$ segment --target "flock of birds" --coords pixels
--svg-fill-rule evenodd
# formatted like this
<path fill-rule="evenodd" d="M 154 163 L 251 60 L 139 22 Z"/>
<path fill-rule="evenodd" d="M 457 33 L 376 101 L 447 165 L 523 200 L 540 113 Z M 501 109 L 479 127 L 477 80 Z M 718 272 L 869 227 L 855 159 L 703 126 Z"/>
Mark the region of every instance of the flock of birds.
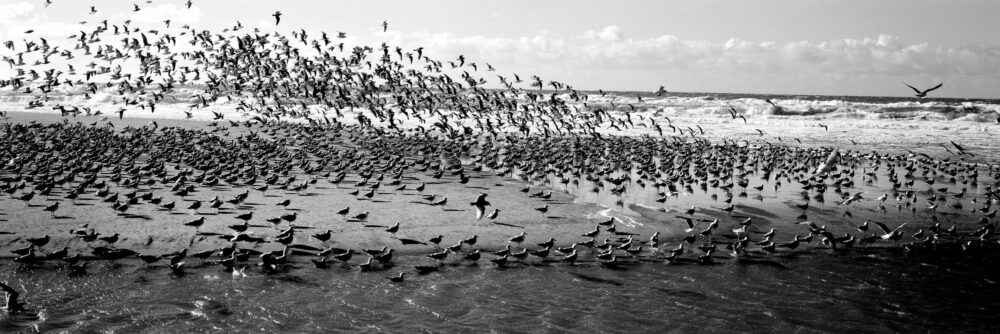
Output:
<path fill-rule="evenodd" d="M 143 30 L 127 21 L 115 24 L 105 21 L 70 37 L 72 48 L 62 48 L 42 38 L 25 38 L 20 45 L 10 40 L 3 45 L 13 54 L 2 59 L 19 73 L 0 86 L 33 97 L 28 107 L 60 110 L 63 123 L 4 123 L 0 140 L 3 201 L 21 201 L 55 215 L 82 200 L 103 203 L 124 220 L 138 206 L 162 211 L 215 209 L 233 225 L 208 224 L 203 215 L 182 223 L 199 237 L 217 237 L 225 246 L 208 248 L 191 247 L 156 255 L 115 246 L 122 236 L 95 223 L 79 226 L 60 236 L 15 235 L 12 261 L 29 267 L 61 262 L 73 274 L 83 274 L 93 260 L 136 258 L 149 265 L 164 262 L 173 273 L 183 273 L 192 258 L 240 276 L 253 267 L 267 273 L 281 272 L 307 257 L 316 268 L 355 267 L 362 271 L 386 271 L 394 269 L 394 246 L 428 250 L 428 262 L 412 266 L 421 275 L 439 270 L 444 263 L 477 263 L 482 260 L 502 268 L 526 263 L 592 263 L 613 268 L 637 261 L 708 264 L 727 259 L 751 261 L 806 247 L 843 251 L 859 245 L 885 245 L 920 253 L 956 247 L 964 250 L 995 249 L 994 223 L 1000 190 L 995 188 L 1000 168 L 963 161 L 971 152 L 955 142 L 956 156 L 942 159 L 919 153 L 887 154 L 728 140 L 716 144 L 704 138 L 705 129 L 633 117 L 629 112 L 643 103 L 641 96 L 627 106 L 588 104 L 588 95 L 559 82 L 532 77 L 526 90 L 519 75 L 497 76 L 504 89 L 487 89 L 479 73 L 495 71 L 489 63 L 477 64 L 463 57 L 443 61 L 430 58 L 419 48 L 348 46 L 323 32 L 313 35 L 303 30 L 287 35 L 249 31 L 239 23 L 218 33 L 185 26 Z M 244 204 L 251 193 L 282 193 L 287 197 L 274 205 L 288 207 L 302 191 L 323 184 L 366 201 L 387 191 L 422 193 L 430 180 L 457 185 L 482 177 L 518 178 L 552 188 L 587 185 L 595 192 L 619 197 L 629 191 L 656 191 L 660 204 L 679 194 L 699 189 L 726 204 L 722 209 L 691 208 L 661 224 L 685 231 L 668 238 L 659 233 L 635 234 L 613 217 L 575 235 L 536 236 L 525 233 L 483 237 L 506 246 L 484 250 L 477 234 L 449 241 L 440 236 L 419 240 L 395 236 L 406 222 L 382 228 L 401 244 L 369 249 L 348 249 L 326 246 L 338 237 L 334 232 L 308 233 L 296 225 L 296 211 L 267 219 Z M 154 112 L 157 104 L 188 98 L 188 117 L 219 102 L 230 103 L 246 116 L 235 121 L 214 110 L 207 129 L 161 126 L 155 121 L 143 126 L 116 128 L 109 122 L 72 122 L 71 117 L 101 115 L 102 111 L 74 105 L 49 105 L 52 95 L 76 94 L 91 98 L 100 93 L 110 94 L 119 119 L 138 108 Z M 778 232 L 741 213 L 733 199 L 753 190 L 801 187 L 799 230 Z M 864 221 L 851 227 L 822 225 L 808 219 L 809 203 L 824 202 L 832 188 L 846 218 L 850 207 L 872 202 L 885 213 L 888 199 L 894 199 L 898 210 L 924 214 L 914 225 Z M 493 221 L 504 215 L 483 191 L 470 203 L 449 203 L 446 196 L 422 195 L 424 204 L 474 209 L 469 219 Z M 892 187 L 878 198 L 865 198 L 854 183 L 873 183 L 886 176 Z M 540 206 L 504 210 L 548 211 L 552 192 L 521 189 Z M 344 222 L 364 222 L 380 212 L 356 212 L 347 207 L 337 212 Z M 614 136 L 606 132 L 641 127 L 655 130 L 658 135 Z M 196 199 L 199 193 L 225 188 L 230 196 Z M 980 172 L 995 182 L 981 189 Z M 57 240 L 72 247 L 45 248 Z M 274 251 L 259 251 L 263 244 L 279 247 Z M 281 24 L 282 12 L 273 13 L 275 25 Z M 387 278 L 402 282 L 404 271 Z M 250 225 L 265 220 L 275 227 Z M 746 117 L 732 108 L 732 118 Z M 183 87 L 198 87 L 190 94 Z"/>

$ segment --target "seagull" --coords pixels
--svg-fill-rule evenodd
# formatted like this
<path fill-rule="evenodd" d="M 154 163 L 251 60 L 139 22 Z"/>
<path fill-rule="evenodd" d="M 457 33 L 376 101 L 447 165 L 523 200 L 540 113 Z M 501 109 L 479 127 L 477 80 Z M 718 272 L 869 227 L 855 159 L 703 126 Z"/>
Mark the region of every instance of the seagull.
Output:
<path fill-rule="evenodd" d="M 926 94 L 941 87 L 944 83 L 939 83 L 939 84 L 931 88 L 922 91 L 912 86 L 905 83 L 903 84 L 907 86 L 913 90 L 917 93 L 914 97 L 922 98 L 926 96 Z"/>
<path fill-rule="evenodd" d="M 276 26 L 279 24 L 280 20 L 280 18 L 282 14 L 280 11 L 277 11 L 272 15 L 275 19 L 275 24 Z"/>
<path fill-rule="evenodd" d="M 511 238 L 507 241 L 512 242 L 519 244 L 524 241 L 526 234 L 525 232 L 521 232 L 520 234 L 516 236 Z"/>
<path fill-rule="evenodd" d="M 479 220 L 484 216 L 485 212 L 486 206 L 490 205 L 490 202 L 486 201 L 487 193 L 479 193 L 479 194 L 475 202 L 471 202 L 470 205 L 476 207 L 476 219 Z"/>
<path fill-rule="evenodd" d="M 884 223 L 878 222 L 874 222 L 878 227 L 884 231 L 884 234 L 880 236 L 881 239 L 886 240 L 898 240 L 902 235 L 902 233 L 898 231 L 903 227 L 909 223 L 905 222 L 894 229 L 890 230 Z"/>
<path fill-rule="evenodd" d="M 858 192 L 850 196 L 839 203 L 838 205 L 848 205 L 858 200 L 863 199 L 861 195 L 862 192 Z"/>
<path fill-rule="evenodd" d="M 959 155 L 963 154 L 967 154 L 972 155 L 971 153 L 966 152 L 966 149 L 962 146 L 952 141 L 949 142 L 959 151 Z"/>
<path fill-rule="evenodd" d="M 403 272 L 401 272 L 397 275 L 399 276 L 389 276 L 386 278 L 393 282 L 397 283 L 402 282 L 404 281 L 404 277 L 405 273 Z"/>
<path fill-rule="evenodd" d="M 393 236 L 399 230 L 400 224 L 397 222 L 392 226 L 386 229 L 385 230 L 385 231 L 391 233 Z"/>

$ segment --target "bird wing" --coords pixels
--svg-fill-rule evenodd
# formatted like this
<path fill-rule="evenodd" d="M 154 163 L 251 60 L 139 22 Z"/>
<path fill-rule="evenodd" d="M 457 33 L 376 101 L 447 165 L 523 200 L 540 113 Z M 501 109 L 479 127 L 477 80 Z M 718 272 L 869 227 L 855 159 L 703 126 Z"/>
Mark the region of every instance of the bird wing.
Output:
<path fill-rule="evenodd" d="M 810 225 L 808 226 L 812 229 L 819 229 L 819 228 L 814 222 L 810 221 L 802 221 L 804 222 L 800 222 L 797 224 L 804 225 Z"/>
<path fill-rule="evenodd" d="M 684 219 L 686 222 L 689 228 L 689 229 L 693 229 L 695 226 L 694 222 L 693 224 L 693 219 L 687 217 L 679 216 L 675 216 L 678 218 Z"/>
<path fill-rule="evenodd" d="M 479 194 L 477 198 L 476 202 L 484 202 L 488 194 L 484 193 L 479 193 Z"/>
<path fill-rule="evenodd" d="M 899 230 L 903 227 L 908 224 L 908 222 L 904 222 L 904 223 L 896 227 L 892 232 L 895 232 Z"/>
<path fill-rule="evenodd" d="M 951 143 L 954 147 L 960 151 L 965 151 L 965 149 L 961 146 L 953 141 L 951 141 Z"/>
<path fill-rule="evenodd" d="M 931 91 L 935 90 L 943 86 L 943 83 L 939 83 L 939 84 L 922 92 L 923 93 L 927 93 Z"/>
<path fill-rule="evenodd" d="M 475 205 L 476 209 L 476 219 L 479 220 L 482 218 L 485 212 L 485 206 L 481 205 Z"/>
<path fill-rule="evenodd" d="M 912 86 L 905 83 L 903 84 L 910 88 L 914 91 L 919 94 L 922 93 L 924 93 L 920 91 L 920 90 Z"/>
<path fill-rule="evenodd" d="M 875 224 L 887 234 L 892 232 L 884 223 L 878 222 L 874 222 L 874 224 Z"/>

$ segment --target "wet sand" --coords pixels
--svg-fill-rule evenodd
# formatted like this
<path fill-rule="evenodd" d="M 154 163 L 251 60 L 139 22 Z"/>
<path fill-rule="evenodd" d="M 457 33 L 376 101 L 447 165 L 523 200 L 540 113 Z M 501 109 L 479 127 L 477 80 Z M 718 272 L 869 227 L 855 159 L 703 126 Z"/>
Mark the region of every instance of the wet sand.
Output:
<path fill-rule="evenodd" d="M 457 176 L 446 174 L 439 180 L 417 173 L 403 175 L 406 183 L 426 183 L 426 189 L 419 193 L 414 190 L 397 191 L 391 186 L 382 186 L 371 200 L 349 194 L 360 177 L 350 174 L 338 185 L 321 178 L 302 192 L 270 190 L 263 193 L 246 186 L 223 185 L 212 187 L 198 187 L 196 192 L 184 197 L 174 195 L 162 185 L 121 188 L 110 183 L 110 193 L 150 192 L 163 197 L 163 203 L 176 202 L 176 208 L 169 211 L 150 204 L 132 206 L 125 214 L 118 213 L 92 193 L 83 194 L 73 203 L 64 199 L 54 215 L 41 209 L 54 201 L 38 195 L 28 203 L 11 198 L 1 202 L 0 256 L 11 257 L 10 250 L 26 246 L 25 237 L 51 236 L 53 240 L 44 248 L 49 251 L 68 247 L 74 252 L 89 254 L 91 248 L 106 245 L 99 241 L 86 243 L 69 232 L 85 223 L 103 236 L 119 233 L 121 238 L 113 246 L 153 255 L 172 253 L 187 248 L 192 253 L 224 247 L 228 242 L 212 234 L 228 235 L 232 233 L 228 226 L 242 223 L 235 215 L 253 211 L 250 233 L 268 240 L 290 226 L 287 221 L 275 226 L 264 219 L 295 213 L 296 235 L 291 247 L 308 252 L 329 247 L 352 249 L 391 247 L 402 253 L 430 253 L 435 247 L 426 240 L 439 235 L 443 236 L 442 246 L 454 245 L 463 239 L 478 235 L 477 248 L 498 249 L 508 244 L 507 239 L 525 231 L 527 236 L 522 246 L 529 247 L 553 237 L 563 245 L 579 240 L 581 231 L 589 231 L 597 222 L 609 220 L 600 214 L 605 208 L 592 204 L 574 202 L 574 197 L 564 192 L 498 176 L 490 172 L 471 172 L 468 184 L 459 184 Z M 225 204 L 218 210 L 204 206 L 198 210 L 185 209 L 194 200 L 207 201 L 216 196 L 224 200 L 249 189 L 250 195 L 242 205 Z M 153 120 L 138 118 L 115 118 L 81 117 L 70 122 L 113 124 L 116 128 L 146 126 Z M 487 214 L 494 209 L 502 210 L 498 218 L 476 220 L 474 207 L 469 205 L 479 193 L 488 193 L 487 200 L 495 205 L 487 207 Z M 636 224 L 619 224 L 619 231 L 647 237 L 656 231 L 647 217 L 635 216 Z M 62 122 L 60 115 L 10 112 L 8 122 Z M 174 126 L 207 130 L 207 121 L 155 119 L 160 127 Z M 272 241 L 258 244 L 242 242 L 241 246 L 265 252 L 280 249 L 281 245 Z M 552 191 L 552 198 L 543 201 L 520 191 L 529 186 L 531 193 Z M 436 201 L 447 196 L 447 204 L 434 207 L 420 195 L 438 194 Z M 334 232 L 331 241 L 323 243 L 310 236 L 328 230 Z M 182 224 L 205 216 L 207 222 L 197 229 Z M 371 212 L 367 221 L 351 221 L 350 217 L 365 211 Z M 398 238 L 417 240 L 428 245 L 403 245 Z M 397 222 L 401 228 L 394 236 L 384 230 Z M 60 200 L 66 193 L 57 189 L 49 196 Z M 228 137 L 244 135 L 243 130 L 234 127 Z M 286 209 L 275 204 L 285 199 L 292 201 Z M 343 217 L 335 212 L 350 206 L 350 213 Z M 549 210 L 543 214 L 533 209 L 548 204 Z"/>

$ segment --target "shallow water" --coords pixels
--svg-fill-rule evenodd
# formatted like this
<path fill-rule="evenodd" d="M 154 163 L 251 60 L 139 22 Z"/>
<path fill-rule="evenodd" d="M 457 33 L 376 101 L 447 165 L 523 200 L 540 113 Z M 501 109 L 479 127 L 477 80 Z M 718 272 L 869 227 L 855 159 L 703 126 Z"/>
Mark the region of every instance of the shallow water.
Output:
<path fill-rule="evenodd" d="M 420 332 L 836 332 L 997 331 L 993 313 L 1000 305 L 996 282 L 1000 282 L 1000 265 L 996 261 L 996 246 L 970 254 L 953 249 L 937 253 L 906 253 L 889 243 L 832 251 L 814 242 L 792 251 L 784 250 L 771 255 L 756 252 L 737 261 L 721 250 L 714 264 L 702 265 L 690 260 L 672 265 L 657 259 L 624 259 L 620 268 L 606 268 L 590 260 L 573 265 L 534 258 L 501 269 L 484 260 L 477 266 L 451 259 L 436 273 L 417 275 L 410 266 L 428 259 L 402 255 L 389 270 L 367 273 L 345 268 L 315 269 L 306 257 L 295 257 L 283 272 L 268 275 L 251 266 L 244 278 L 191 258 L 184 275 L 174 274 L 162 266 L 147 267 L 134 260 L 94 263 L 85 276 L 73 276 L 53 264 L 27 266 L 8 262 L 0 269 L 10 284 L 21 291 L 30 311 L 0 318 L 0 331 L 147 332 L 304 332 L 357 331 Z M 691 206 L 699 206 L 695 216 L 718 217 L 724 232 L 746 217 L 755 218 L 753 236 L 774 228 L 779 231 L 775 241 L 806 233 L 805 227 L 796 224 L 797 204 L 805 202 L 797 185 L 787 183 L 776 190 L 767 182 L 754 178 L 750 185 L 767 184 L 763 191 L 735 189 L 733 215 L 722 213 L 724 192 L 694 188 L 659 201 L 655 188 L 632 185 L 623 197 L 614 196 L 585 181 L 553 188 L 578 196 L 577 201 L 596 202 L 612 209 L 605 213 L 625 220 L 638 215 L 663 212 L 642 207 L 663 208 L 670 218 Z M 838 236 L 866 218 L 894 224 L 910 220 L 914 226 L 929 226 L 929 210 L 896 210 L 889 199 L 886 212 L 879 211 L 873 198 L 889 187 L 884 177 L 867 184 L 858 173 L 855 190 L 872 196 L 847 208 L 835 205 L 837 196 L 830 190 L 821 204 L 812 199 L 809 219 L 827 225 Z M 936 214 L 944 222 L 959 224 L 961 232 L 969 230 L 969 214 L 943 207 Z M 994 181 L 985 178 L 973 184 L 946 184 L 952 193 L 964 186 L 970 188 L 969 197 L 980 196 L 981 186 Z M 655 228 L 680 233 L 680 219 L 666 218 Z M 404 283 L 392 283 L 385 277 L 403 271 L 408 275 Z M 928 185 L 918 180 L 914 188 L 923 197 Z M 853 212 L 851 219 L 842 215 L 847 209 Z M 680 241 L 667 240 L 671 247 Z"/>
<path fill-rule="evenodd" d="M 973 262 L 963 256 L 946 257 L 901 256 L 881 250 L 820 255 L 810 250 L 767 259 L 765 264 L 732 261 L 710 266 L 691 264 L 668 265 L 656 262 L 639 262 L 611 270 L 586 263 L 572 265 L 535 263 L 500 269 L 450 264 L 437 273 L 409 278 L 401 284 L 385 280 L 386 273 L 363 273 L 335 268 L 323 270 L 304 268 L 273 275 L 250 273 L 248 277 L 235 277 L 214 267 L 193 269 L 181 278 L 162 268 L 147 268 L 127 264 L 73 278 L 58 270 L 4 268 L 19 271 L 14 285 L 26 288 L 25 298 L 37 316 L 15 315 L 0 319 L 1 331 L 207 332 L 220 330 L 234 332 L 324 332 L 346 330 L 405 332 L 636 332 L 680 331 L 685 332 L 892 332 L 945 331 L 989 332 L 997 330 L 993 311 L 1000 307 L 996 285 L 1000 266 L 992 262 Z"/>

